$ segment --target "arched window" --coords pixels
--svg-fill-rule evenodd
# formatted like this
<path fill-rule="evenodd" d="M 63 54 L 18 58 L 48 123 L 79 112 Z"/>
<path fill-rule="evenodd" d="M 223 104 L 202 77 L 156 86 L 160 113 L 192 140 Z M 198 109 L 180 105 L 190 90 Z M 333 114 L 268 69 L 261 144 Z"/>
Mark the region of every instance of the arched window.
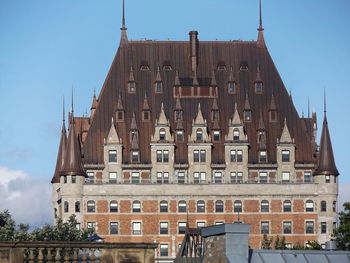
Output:
<path fill-rule="evenodd" d="M 114 200 L 112 201 L 110 201 L 110 211 L 111 213 L 115 213 L 118 212 L 118 202 Z"/>
<path fill-rule="evenodd" d="M 233 131 L 233 140 L 235 141 L 239 140 L 239 131 L 236 127 Z"/>
<path fill-rule="evenodd" d="M 234 212 L 242 212 L 242 201 L 238 200 L 237 199 L 234 203 Z"/>
<path fill-rule="evenodd" d="M 291 212 L 291 201 L 289 200 L 285 200 L 283 204 L 283 211 L 286 212 Z"/>
<path fill-rule="evenodd" d="M 64 203 L 64 212 L 67 213 L 69 212 L 69 204 L 66 200 Z"/>
<path fill-rule="evenodd" d="M 261 212 L 269 212 L 269 202 L 267 200 L 263 200 L 262 202 L 261 200 Z"/>
<path fill-rule="evenodd" d="M 141 212 L 141 202 L 137 200 L 135 201 L 133 201 L 132 205 L 132 209 L 134 213 L 138 213 Z"/>
<path fill-rule="evenodd" d="M 219 200 L 217 202 L 216 200 L 215 207 L 215 211 L 216 213 L 220 213 L 224 212 L 224 205 L 223 201 Z"/>
<path fill-rule="evenodd" d="M 199 141 L 203 140 L 203 133 L 202 129 L 197 129 L 196 134 L 196 140 Z"/>
<path fill-rule="evenodd" d="M 80 212 L 80 202 L 78 201 L 76 202 L 75 203 L 75 212 L 78 213 Z"/>
<path fill-rule="evenodd" d="M 166 138 L 166 134 L 165 129 L 160 129 L 159 134 L 159 140 L 165 140 Z"/>
<path fill-rule="evenodd" d="M 94 213 L 95 211 L 95 202 L 91 200 L 87 202 L 87 212 Z"/>
<path fill-rule="evenodd" d="M 187 205 L 186 201 L 182 200 L 180 202 L 179 200 L 178 207 L 178 211 L 179 213 L 183 213 L 187 212 Z"/>
<path fill-rule="evenodd" d="M 197 200 L 197 213 L 204 213 L 205 211 L 205 202 L 203 200 L 199 200 L 198 202 Z"/>
<path fill-rule="evenodd" d="M 324 201 L 321 201 L 321 210 L 322 212 L 326 212 L 327 210 L 327 205 L 326 201 L 322 200 Z"/>
<path fill-rule="evenodd" d="M 164 212 L 164 213 L 168 212 L 168 202 L 164 200 L 160 202 L 160 212 Z"/>
<path fill-rule="evenodd" d="M 311 200 L 307 200 L 306 203 L 306 207 L 305 205 L 306 212 L 313 212 L 314 210 L 314 202 Z"/>

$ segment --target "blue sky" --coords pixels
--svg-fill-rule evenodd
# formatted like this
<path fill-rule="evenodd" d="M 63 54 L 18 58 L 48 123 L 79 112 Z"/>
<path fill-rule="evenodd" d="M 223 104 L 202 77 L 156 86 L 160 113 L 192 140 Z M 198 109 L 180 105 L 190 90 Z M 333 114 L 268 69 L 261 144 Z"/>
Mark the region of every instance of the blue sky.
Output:
<path fill-rule="evenodd" d="M 54 171 L 61 120 L 62 97 L 64 94 L 69 102 L 72 85 L 74 86 L 76 115 L 81 115 L 90 109 L 93 90 L 99 92 L 119 44 L 121 13 L 121 0 L 50 0 L 1 0 L 0 6 L 0 108 L 2 115 L 0 122 L 0 166 L 5 172 L 0 175 L 0 182 L 12 172 L 23 172 L 28 183 L 38 182 L 46 189 Z M 291 89 L 295 105 L 300 114 L 307 111 L 307 98 L 310 97 L 311 109 L 317 112 L 320 133 L 322 122 L 323 100 L 323 87 L 327 90 L 328 119 L 336 161 L 340 174 L 340 182 L 344 189 L 350 189 L 349 139 L 350 119 L 350 110 L 348 106 L 350 95 L 349 77 L 350 73 L 350 2 L 346 0 L 329 1 L 325 0 L 292 1 L 266 0 L 263 3 L 263 19 L 266 43 L 287 89 Z M 229 40 L 234 39 L 255 40 L 257 36 L 258 16 L 258 0 L 180 0 L 174 1 L 154 0 L 150 1 L 126 0 L 126 18 L 129 39 L 187 40 L 189 30 L 198 30 L 200 40 Z M 11 185 L 7 185 L 6 197 L 11 196 Z M 23 195 L 23 189 L 16 191 Z M 44 201 L 43 206 L 50 202 Z"/>

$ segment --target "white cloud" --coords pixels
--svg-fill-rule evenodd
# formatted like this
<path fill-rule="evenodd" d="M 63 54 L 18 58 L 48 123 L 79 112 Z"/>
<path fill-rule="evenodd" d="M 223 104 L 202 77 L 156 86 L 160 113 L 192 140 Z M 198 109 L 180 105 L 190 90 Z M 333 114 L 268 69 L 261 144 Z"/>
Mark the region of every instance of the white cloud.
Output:
<path fill-rule="evenodd" d="M 350 202 L 350 183 L 341 183 L 343 184 L 339 184 L 339 192 L 338 203 L 338 207 L 339 211 L 342 210 L 343 210 L 343 203 L 348 202 Z"/>
<path fill-rule="evenodd" d="M 52 211 L 50 187 L 49 181 L 39 180 L 24 172 L 19 170 L 11 170 L 5 167 L 0 167 L 0 201 L 0 211 L 8 209 L 17 223 L 26 223 L 33 227 L 41 226 L 45 223 L 52 223 L 52 216 L 51 211 Z"/>

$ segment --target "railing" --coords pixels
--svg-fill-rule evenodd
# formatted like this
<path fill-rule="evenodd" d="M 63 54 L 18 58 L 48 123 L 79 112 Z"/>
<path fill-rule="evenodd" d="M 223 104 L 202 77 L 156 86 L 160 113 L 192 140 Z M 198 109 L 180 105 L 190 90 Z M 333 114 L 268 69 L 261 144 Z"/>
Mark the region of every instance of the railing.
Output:
<path fill-rule="evenodd" d="M 124 258 L 127 262 L 154 263 L 155 251 L 158 245 L 157 243 L 104 243 L 82 242 L 0 242 L 0 262 L 3 263 L 111 263 L 118 262 L 119 258 Z"/>

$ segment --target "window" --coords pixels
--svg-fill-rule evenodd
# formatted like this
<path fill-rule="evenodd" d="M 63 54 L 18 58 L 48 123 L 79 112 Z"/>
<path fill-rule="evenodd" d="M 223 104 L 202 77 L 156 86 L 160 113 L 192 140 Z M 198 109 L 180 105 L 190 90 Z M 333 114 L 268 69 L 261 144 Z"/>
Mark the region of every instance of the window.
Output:
<path fill-rule="evenodd" d="M 290 221 L 286 221 L 284 222 L 283 223 L 283 234 L 291 234 L 292 232 L 292 223 Z"/>
<path fill-rule="evenodd" d="M 260 151 L 259 154 L 259 162 L 262 163 L 266 163 L 267 161 L 267 152 L 265 151 Z"/>
<path fill-rule="evenodd" d="M 218 184 L 222 183 L 222 173 L 220 172 L 215 172 L 214 177 L 214 183 Z"/>
<path fill-rule="evenodd" d="M 259 182 L 262 183 L 267 183 L 268 182 L 267 173 L 268 172 L 260 172 L 259 175 Z"/>
<path fill-rule="evenodd" d="M 289 183 L 290 181 L 290 173 L 288 172 L 282 172 L 282 183 Z"/>
<path fill-rule="evenodd" d="M 76 213 L 80 213 L 80 202 L 78 201 L 76 202 L 75 203 L 75 211 Z"/>
<path fill-rule="evenodd" d="M 159 140 L 165 140 L 166 138 L 166 133 L 164 129 L 161 129 L 159 132 Z"/>
<path fill-rule="evenodd" d="M 140 183 L 140 176 L 139 172 L 132 172 L 132 177 L 131 175 L 132 179 L 131 177 L 132 184 L 136 184 Z"/>
<path fill-rule="evenodd" d="M 184 184 L 185 182 L 185 176 L 184 172 L 179 172 L 178 175 L 178 183 L 180 184 Z"/>
<path fill-rule="evenodd" d="M 312 200 L 307 200 L 306 203 L 306 212 L 313 212 L 314 210 L 314 204 Z"/>
<path fill-rule="evenodd" d="M 313 234 L 314 232 L 314 222 L 312 221 L 306 221 L 305 224 L 305 230 L 306 234 Z"/>
<path fill-rule="evenodd" d="M 166 213 L 167 211 L 168 213 L 168 202 L 166 201 L 161 201 L 160 204 L 160 212 Z"/>
<path fill-rule="evenodd" d="M 67 184 L 67 176 L 64 176 L 64 184 Z"/>
<path fill-rule="evenodd" d="M 231 172 L 231 183 L 242 183 L 243 181 L 243 173 L 241 172 Z"/>
<path fill-rule="evenodd" d="M 239 130 L 238 129 L 234 129 L 233 132 L 233 139 L 234 141 L 238 141 L 239 139 Z"/>
<path fill-rule="evenodd" d="M 157 162 L 168 162 L 169 160 L 169 151 L 167 150 L 157 150 L 156 155 Z"/>
<path fill-rule="evenodd" d="M 132 151 L 132 162 L 139 162 L 139 152 L 137 151 Z"/>
<path fill-rule="evenodd" d="M 177 138 L 176 136 L 178 142 L 179 141 L 183 141 L 184 139 L 184 133 L 181 129 L 181 131 L 177 131 L 176 135 L 177 133 Z"/>
<path fill-rule="evenodd" d="M 261 203 L 261 212 L 269 212 L 269 202 L 267 200 L 263 200 Z"/>
<path fill-rule="evenodd" d="M 241 150 L 231 150 L 230 153 L 230 161 L 233 162 L 242 162 L 243 160 L 243 151 Z"/>
<path fill-rule="evenodd" d="M 160 256 L 163 257 L 168 257 L 169 255 L 168 248 L 168 244 L 160 244 Z"/>
<path fill-rule="evenodd" d="M 140 213 L 141 211 L 141 202 L 137 200 L 135 201 L 133 201 L 132 206 L 132 211 L 135 213 Z"/>
<path fill-rule="evenodd" d="M 157 150 L 156 155 L 157 162 L 162 162 L 162 150 Z"/>
<path fill-rule="evenodd" d="M 71 180 L 73 185 L 74 184 L 76 183 L 76 175 L 72 175 Z"/>
<path fill-rule="evenodd" d="M 270 110 L 269 113 L 270 122 L 276 122 L 278 118 L 278 114 L 276 110 Z"/>
<path fill-rule="evenodd" d="M 117 151 L 115 150 L 109 150 L 109 162 L 112 163 L 117 162 Z"/>
<path fill-rule="evenodd" d="M 96 222 L 87 222 L 87 229 L 95 231 L 93 230 L 96 230 Z"/>
<path fill-rule="evenodd" d="M 118 110 L 116 114 L 116 117 L 117 121 L 123 121 L 124 119 L 124 111 L 120 110 Z"/>
<path fill-rule="evenodd" d="M 215 202 L 215 211 L 216 213 L 220 213 L 224 212 L 224 205 L 223 201 L 219 200 Z"/>
<path fill-rule="evenodd" d="M 234 212 L 242 212 L 242 201 L 238 200 L 237 199 L 234 203 Z"/>
<path fill-rule="evenodd" d="M 88 178 L 86 179 L 86 183 L 91 184 L 95 183 L 94 182 L 94 173 L 92 172 L 88 172 L 87 174 Z"/>
<path fill-rule="evenodd" d="M 109 175 L 109 184 L 113 184 L 117 183 L 117 173 L 115 172 L 110 172 Z"/>
<path fill-rule="evenodd" d="M 205 227 L 205 221 L 197 221 L 197 228 L 200 228 Z"/>
<path fill-rule="evenodd" d="M 110 208 L 109 206 L 110 213 L 114 213 L 118 212 L 118 202 L 116 201 L 111 201 L 110 204 Z"/>
<path fill-rule="evenodd" d="M 327 202 L 325 201 L 321 201 L 321 212 L 326 212 L 327 210 Z"/>
<path fill-rule="evenodd" d="M 118 233 L 118 222 L 110 222 L 110 235 L 117 235 Z"/>
<path fill-rule="evenodd" d="M 64 203 L 64 212 L 67 213 L 69 212 L 69 204 L 66 200 Z"/>
<path fill-rule="evenodd" d="M 289 200 L 285 200 L 283 203 L 283 212 L 291 212 L 291 201 Z"/>
<path fill-rule="evenodd" d="M 178 222 L 178 234 L 185 234 L 186 230 L 187 223 L 185 222 Z"/>
<path fill-rule="evenodd" d="M 132 225 L 132 234 L 135 235 L 141 235 L 141 222 L 133 222 Z"/>
<path fill-rule="evenodd" d="M 128 82 L 128 89 L 129 93 L 135 93 L 136 91 L 136 82 L 135 81 L 132 81 Z"/>
<path fill-rule="evenodd" d="M 197 202 L 197 213 L 204 213 L 205 211 L 205 202 L 202 200 L 198 201 Z"/>
<path fill-rule="evenodd" d="M 167 172 L 163 172 L 165 173 L 158 172 L 157 175 L 157 183 L 160 184 L 168 184 L 169 182 L 169 173 Z"/>
<path fill-rule="evenodd" d="M 203 140 L 203 131 L 201 129 L 197 129 L 196 134 L 196 140 L 199 141 Z"/>
<path fill-rule="evenodd" d="M 204 172 L 198 173 L 200 172 L 195 172 L 194 175 L 194 182 L 195 184 L 204 183 L 206 182 L 206 173 Z"/>
<path fill-rule="evenodd" d="M 163 153 L 163 162 L 168 162 L 169 160 L 169 151 L 168 150 L 164 150 Z"/>
<path fill-rule="evenodd" d="M 290 160 L 290 151 L 288 150 L 282 150 L 282 162 L 289 162 Z"/>
<path fill-rule="evenodd" d="M 327 223 L 325 222 L 321 222 L 321 232 L 322 234 L 326 234 L 327 232 Z"/>
<path fill-rule="evenodd" d="M 215 225 L 220 225 L 224 224 L 224 221 L 217 221 L 216 220 Z"/>
<path fill-rule="evenodd" d="M 175 110 L 175 121 L 182 120 L 182 111 L 180 110 Z"/>
<path fill-rule="evenodd" d="M 235 150 L 231 150 L 230 153 L 230 158 L 231 162 L 236 162 L 236 151 Z"/>
<path fill-rule="evenodd" d="M 311 172 L 304 172 L 304 181 L 305 183 L 309 183 L 312 182 Z"/>
<path fill-rule="evenodd" d="M 263 83 L 261 82 L 256 82 L 255 85 L 255 92 L 258 93 L 262 93 L 263 89 Z"/>
<path fill-rule="evenodd" d="M 228 83 L 228 92 L 231 93 L 236 93 L 236 83 L 232 81 L 231 81 L 229 82 Z"/>
<path fill-rule="evenodd" d="M 332 206 L 332 211 L 335 212 L 336 212 L 336 201 L 333 201 Z"/>
<path fill-rule="evenodd" d="M 206 162 L 206 150 L 200 150 L 200 162 Z"/>
<path fill-rule="evenodd" d="M 267 221 L 262 221 L 261 224 L 261 234 L 267 234 L 265 235 L 269 234 L 269 222 Z"/>
<path fill-rule="evenodd" d="M 143 113 L 143 120 L 145 121 L 150 120 L 150 112 L 148 110 L 144 110 Z"/>
<path fill-rule="evenodd" d="M 87 202 L 87 212 L 90 213 L 95 213 L 95 202 L 91 200 Z"/>
<path fill-rule="evenodd" d="M 242 162 L 243 160 L 243 151 L 241 150 L 237 150 L 237 162 Z"/>
<path fill-rule="evenodd" d="M 155 92 L 157 93 L 161 93 L 162 91 L 162 82 L 158 81 L 156 82 L 155 83 Z"/>
<path fill-rule="evenodd" d="M 244 121 L 251 121 L 251 117 L 252 113 L 250 110 L 245 110 L 244 113 Z"/>
<path fill-rule="evenodd" d="M 214 131 L 213 134 L 214 136 L 213 137 L 214 141 L 220 141 L 220 131 Z"/>
<path fill-rule="evenodd" d="M 165 235 L 169 234 L 168 233 L 168 222 L 160 222 L 160 234 Z"/>
<path fill-rule="evenodd" d="M 178 207 L 178 212 L 181 213 L 186 213 L 187 211 L 187 205 L 186 201 L 182 200 L 180 202 L 179 200 Z"/>
<path fill-rule="evenodd" d="M 325 175 L 325 181 L 326 183 L 330 183 L 330 175 Z"/>

